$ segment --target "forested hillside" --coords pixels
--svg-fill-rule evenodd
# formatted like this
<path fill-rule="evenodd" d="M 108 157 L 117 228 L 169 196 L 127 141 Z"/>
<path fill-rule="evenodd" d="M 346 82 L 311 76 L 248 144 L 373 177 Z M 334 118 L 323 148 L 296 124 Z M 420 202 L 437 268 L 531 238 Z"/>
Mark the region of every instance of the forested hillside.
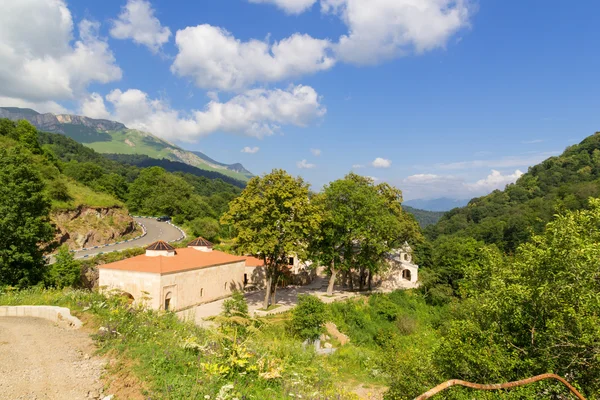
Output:
<path fill-rule="evenodd" d="M 445 212 L 441 211 L 430 211 L 414 208 L 403 204 L 403 209 L 407 212 L 413 215 L 421 227 L 423 228 L 436 223 L 441 219 Z"/>
<path fill-rule="evenodd" d="M 600 133 L 596 133 L 581 142 L 566 149 L 562 155 L 550 158 L 533 167 L 514 184 L 508 185 L 504 191 L 497 190 L 486 196 L 472 199 L 467 206 L 454 209 L 445 214 L 437 224 L 427 228 L 426 233 L 429 239 L 434 240 L 443 235 L 470 237 L 488 244 L 495 244 L 501 249 L 510 253 L 514 252 L 518 245 L 528 240 L 533 233 L 540 233 L 546 225 L 559 210 L 576 210 L 586 208 L 590 197 L 598 197 L 600 193 Z"/>
<path fill-rule="evenodd" d="M 227 208 L 229 202 L 241 192 L 240 188 L 220 179 L 212 179 L 190 173 L 179 172 L 171 173 L 158 166 L 143 168 L 112 160 L 86 147 L 63 135 L 43 132 L 38 132 L 40 144 L 57 158 L 61 169 L 66 176 L 99 192 L 111 195 L 125 203 L 131 213 L 156 216 L 171 215 L 176 223 L 188 226 L 192 233 L 213 239 L 222 234 L 227 235 L 228 231 L 222 232 L 217 220 Z"/>

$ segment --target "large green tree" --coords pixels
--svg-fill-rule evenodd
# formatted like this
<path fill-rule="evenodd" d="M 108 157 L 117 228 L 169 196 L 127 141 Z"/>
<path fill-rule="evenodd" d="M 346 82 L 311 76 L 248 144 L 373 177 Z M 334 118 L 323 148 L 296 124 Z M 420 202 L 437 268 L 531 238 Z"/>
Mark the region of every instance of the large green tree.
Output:
<path fill-rule="evenodd" d="M 50 203 L 43 194 L 44 184 L 34 169 L 28 155 L 29 151 L 20 146 L 8 149 L 0 149 L 0 285 L 10 285 L 23 287 L 36 284 L 42 280 L 45 270 L 44 245 L 52 241 L 55 231 L 49 220 Z"/>
<path fill-rule="evenodd" d="M 251 179 L 240 196 L 231 202 L 229 210 L 222 218 L 222 223 L 234 225 L 237 231 L 236 246 L 241 252 L 258 255 L 266 264 L 266 290 L 264 304 L 265 308 L 275 303 L 275 289 L 278 278 L 288 264 L 289 255 L 295 253 L 300 259 L 305 258 L 308 238 L 318 228 L 320 216 L 317 204 L 309 199 L 309 185 L 299 177 L 295 178 L 283 170 L 275 169 L 269 174 Z"/>
<path fill-rule="evenodd" d="M 466 299 L 462 302 L 456 319 L 446 326 L 443 344 L 436 352 L 437 363 L 447 376 L 480 382 L 505 381 L 520 379 L 547 372 L 553 372 L 563 376 L 575 383 L 592 399 L 600 392 L 600 199 L 591 199 L 589 210 L 574 211 L 557 216 L 555 220 L 547 225 L 545 232 L 532 237 L 531 241 L 519 247 L 513 259 L 504 260 L 494 249 L 483 249 L 480 262 L 467 266 L 461 287 Z"/>

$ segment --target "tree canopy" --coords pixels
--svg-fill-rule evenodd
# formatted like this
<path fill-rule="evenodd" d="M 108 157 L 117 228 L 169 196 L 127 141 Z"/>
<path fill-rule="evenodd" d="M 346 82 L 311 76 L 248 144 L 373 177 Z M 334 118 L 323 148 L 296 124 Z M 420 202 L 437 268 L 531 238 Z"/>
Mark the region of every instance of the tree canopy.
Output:
<path fill-rule="evenodd" d="M 264 308 L 275 302 L 275 287 L 278 278 L 283 272 L 282 268 L 288 265 L 288 257 L 294 253 L 301 259 L 305 258 L 308 238 L 318 227 L 320 216 L 317 205 L 309 199 L 309 185 L 299 177 L 294 178 L 282 170 L 276 169 L 261 177 L 255 177 L 250 180 L 241 195 L 230 203 L 229 211 L 221 218 L 222 223 L 234 225 L 237 232 L 235 243 L 237 250 L 246 254 L 257 255 L 265 261 L 267 285 Z"/>

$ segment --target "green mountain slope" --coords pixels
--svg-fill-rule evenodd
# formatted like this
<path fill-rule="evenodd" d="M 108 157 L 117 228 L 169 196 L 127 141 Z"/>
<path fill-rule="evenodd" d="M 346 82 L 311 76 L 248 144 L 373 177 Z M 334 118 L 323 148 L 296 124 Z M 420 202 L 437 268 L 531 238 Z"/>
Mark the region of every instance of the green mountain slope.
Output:
<path fill-rule="evenodd" d="M 146 155 L 152 158 L 181 162 L 203 170 L 214 172 L 239 181 L 245 182 L 253 175 L 240 164 L 229 165 L 220 163 L 201 153 L 188 151 L 146 132 L 128 128 L 120 123 L 107 120 L 87 118 L 82 116 L 61 114 L 57 115 L 49 113 L 41 114 L 33 110 L 13 107 L 0 107 L 0 118 L 6 118 L 16 121 L 20 119 L 26 119 L 39 129 L 43 131 L 63 134 L 101 153 L 140 155 Z"/>
<path fill-rule="evenodd" d="M 423 228 L 433 224 L 437 223 L 440 219 L 445 213 L 444 211 L 430 211 L 414 208 L 403 204 L 402 206 L 403 210 L 413 215 L 421 227 Z"/>
<path fill-rule="evenodd" d="M 600 131 L 584 140 L 579 144 L 568 147 L 562 155 L 550 158 L 533 167 L 514 184 L 508 185 L 503 191 L 497 190 L 486 196 L 472 199 L 467 206 L 454 209 L 446 213 L 437 224 L 427 228 L 426 233 L 429 239 L 434 240 L 443 235 L 466 237 L 472 237 L 483 242 L 497 245 L 506 252 L 513 252 L 518 245 L 528 240 L 533 233 L 541 233 L 544 227 L 553 217 L 557 210 L 573 210 L 587 208 L 588 198 L 600 196 Z"/>

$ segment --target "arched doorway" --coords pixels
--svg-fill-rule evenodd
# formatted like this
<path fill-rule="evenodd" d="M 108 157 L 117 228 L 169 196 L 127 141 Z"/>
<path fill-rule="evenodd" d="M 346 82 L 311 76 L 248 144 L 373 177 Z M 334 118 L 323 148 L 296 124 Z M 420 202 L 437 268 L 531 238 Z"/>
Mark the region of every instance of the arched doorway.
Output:
<path fill-rule="evenodd" d="M 410 281 L 411 279 L 411 274 L 410 270 L 406 269 L 405 268 L 402 272 L 402 279 Z"/>
<path fill-rule="evenodd" d="M 164 310 L 169 312 L 171 305 L 172 292 L 168 292 L 165 296 L 164 303 Z"/>
<path fill-rule="evenodd" d="M 132 294 L 122 291 L 120 295 L 125 301 L 128 304 L 132 304 L 135 300 Z"/>

